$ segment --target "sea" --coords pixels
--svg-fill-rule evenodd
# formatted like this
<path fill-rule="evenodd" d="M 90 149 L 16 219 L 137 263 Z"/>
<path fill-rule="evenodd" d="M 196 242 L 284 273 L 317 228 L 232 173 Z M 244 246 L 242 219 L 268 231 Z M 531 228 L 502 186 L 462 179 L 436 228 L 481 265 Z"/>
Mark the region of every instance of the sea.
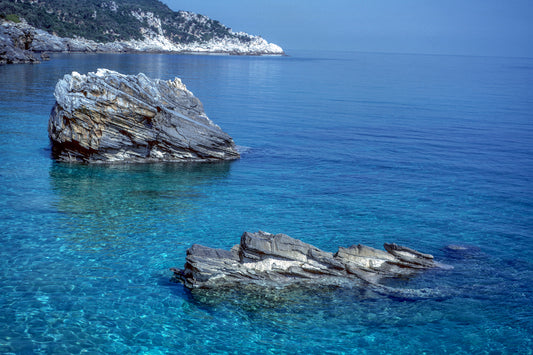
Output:
<path fill-rule="evenodd" d="M 533 354 L 533 58 L 518 58 L 346 52 L 290 51 L 286 57 L 263 57 L 156 54 L 52 54 L 50 62 L 0 66 L 0 354 Z M 178 76 L 202 102 L 207 115 L 233 137 L 241 152 L 241 160 L 222 163 L 135 164 L 100 166 L 58 163 L 52 159 L 47 127 L 56 82 L 71 71 L 85 73 L 104 67 L 126 74 L 140 73 L 167 80 Z M 184 267 L 187 248 L 196 243 L 226 250 L 238 243 L 243 232 L 283 233 L 330 252 L 359 243 L 379 249 L 388 241 L 430 254 L 453 269 L 432 269 L 407 279 L 387 280 L 391 287 L 434 290 L 428 297 L 408 298 L 391 297 L 358 287 L 265 288 L 253 290 L 204 291 L 192 292 L 172 280 L 171 267 Z"/>

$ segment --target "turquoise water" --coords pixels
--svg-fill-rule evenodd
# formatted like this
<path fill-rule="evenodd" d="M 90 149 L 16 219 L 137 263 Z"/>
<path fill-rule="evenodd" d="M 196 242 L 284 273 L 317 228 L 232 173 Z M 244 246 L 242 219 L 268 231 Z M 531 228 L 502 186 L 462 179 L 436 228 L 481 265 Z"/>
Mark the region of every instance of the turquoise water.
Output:
<path fill-rule="evenodd" d="M 289 57 L 245 57 L 154 55 L 55 55 L 51 61 L 36 65 L 0 66 L 0 353 L 145 353 L 386 354 L 531 354 L 533 350 L 533 258 L 530 251 L 533 226 L 533 59 L 348 53 L 298 52 Z M 100 67 L 166 79 L 178 76 L 202 101 L 208 116 L 230 134 L 243 152 L 241 160 L 229 163 L 185 165 L 80 166 L 52 162 L 46 130 L 56 81 L 66 73 L 93 71 Z M 438 289 L 443 297 L 414 300 L 393 299 L 359 289 L 263 290 L 259 292 L 191 293 L 171 281 L 170 268 L 184 265 L 186 248 L 195 243 L 226 249 L 237 243 L 244 230 L 289 234 L 328 251 L 358 243 L 380 248 L 384 242 L 396 242 L 434 255 L 440 261 L 455 267 L 452 271 L 433 270 L 410 280 L 395 281 L 397 287 Z M 446 247 L 452 244 L 466 247 L 457 252 Z"/>

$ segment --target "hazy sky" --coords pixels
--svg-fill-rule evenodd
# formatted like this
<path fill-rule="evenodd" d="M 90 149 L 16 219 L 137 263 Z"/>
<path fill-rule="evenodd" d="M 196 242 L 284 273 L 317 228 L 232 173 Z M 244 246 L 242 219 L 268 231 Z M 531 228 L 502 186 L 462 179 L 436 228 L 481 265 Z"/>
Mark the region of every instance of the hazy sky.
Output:
<path fill-rule="evenodd" d="M 187 10 L 203 14 L 215 19 L 237 31 L 242 31 L 263 36 L 267 40 L 281 45 L 285 49 L 312 49 L 415 53 L 517 56 L 533 57 L 533 0 L 253 0 L 161 0 L 174 10 Z"/>

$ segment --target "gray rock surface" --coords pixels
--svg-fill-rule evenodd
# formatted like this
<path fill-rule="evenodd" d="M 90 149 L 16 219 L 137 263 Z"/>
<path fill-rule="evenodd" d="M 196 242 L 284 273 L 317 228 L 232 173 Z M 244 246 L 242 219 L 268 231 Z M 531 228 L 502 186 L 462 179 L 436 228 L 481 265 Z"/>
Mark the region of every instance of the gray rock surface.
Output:
<path fill-rule="evenodd" d="M 39 63 L 38 55 L 32 52 L 31 47 L 34 37 L 34 32 L 22 27 L 13 26 L 6 22 L 2 22 L 0 25 L 0 64 L 36 63 Z"/>
<path fill-rule="evenodd" d="M 284 286 L 297 284 L 310 285 L 354 285 L 372 289 L 379 293 L 404 297 L 422 297 L 436 294 L 433 290 L 421 289 L 416 290 L 393 288 L 379 283 L 388 278 L 408 277 L 424 270 L 445 266 L 434 261 L 433 256 L 394 244 L 385 244 L 386 252 L 362 245 L 355 245 L 347 248 L 341 247 L 335 254 L 323 251 L 311 245 L 283 234 L 272 234 L 260 231 L 256 233 L 244 233 L 239 244 L 228 250 L 215 249 L 195 244 L 187 252 L 184 269 L 172 268 L 175 279 L 181 282 L 189 289 L 203 289 L 218 288 L 227 286 L 255 284 L 265 286 Z"/>
<path fill-rule="evenodd" d="M 205 115 L 202 104 L 185 86 L 178 78 L 172 81 L 152 79 L 143 74 L 133 75 L 125 75 L 105 69 L 98 69 L 97 73 L 91 72 L 85 75 L 75 72 L 66 75 L 57 83 L 54 94 L 56 101 L 50 116 L 48 128 L 54 158 L 60 161 L 92 163 L 141 162 L 208 161 L 232 160 L 239 158 L 239 154 L 231 137 Z"/>

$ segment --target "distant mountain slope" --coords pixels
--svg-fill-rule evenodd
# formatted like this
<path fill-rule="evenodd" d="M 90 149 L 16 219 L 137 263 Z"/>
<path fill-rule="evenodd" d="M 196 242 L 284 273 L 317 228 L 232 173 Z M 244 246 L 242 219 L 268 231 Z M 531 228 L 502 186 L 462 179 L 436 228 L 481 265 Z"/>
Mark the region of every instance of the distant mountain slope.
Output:
<path fill-rule="evenodd" d="M 185 11 L 174 12 L 168 6 L 157 0 L 0 0 L 0 17 L 15 22 L 23 18 L 29 25 L 62 38 L 81 38 L 100 43 L 121 42 L 136 47 L 140 50 L 158 50 L 156 49 L 175 51 L 190 50 L 224 52 L 224 45 L 231 42 L 234 46 L 228 52 L 236 50 L 235 44 L 242 45 L 244 49 L 236 51 L 245 55 L 250 47 L 249 53 L 258 54 L 265 53 L 280 54 L 284 51 L 278 46 L 270 44 L 259 37 L 240 32 L 236 33 L 226 26 L 205 16 Z M 263 49 L 257 46 L 262 40 L 262 47 L 268 44 L 270 49 Z"/>

